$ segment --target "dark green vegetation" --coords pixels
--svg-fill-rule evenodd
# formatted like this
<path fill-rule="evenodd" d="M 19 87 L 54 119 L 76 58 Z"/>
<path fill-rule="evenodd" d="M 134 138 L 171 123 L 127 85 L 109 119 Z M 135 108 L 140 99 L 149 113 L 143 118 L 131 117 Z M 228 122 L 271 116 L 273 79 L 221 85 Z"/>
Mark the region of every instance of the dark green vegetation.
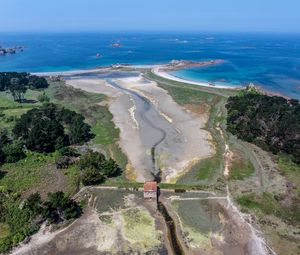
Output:
<path fill-rule="evenodd" d="M 93 136 L 90 131 L 90 126 L 84 122 L 84 117 L 73 111 L 64 108 L 60 108 L 53 104 L 46 104 L 41 107 L 30 110 L 18 119 L 14 128 L 13 131 L 14 136 L 24 142 L 27 148 L 33 151 L 42 152 L 52 152 L 63 147 L 76 144 L 81 144 L 90 140 Z"/>
<path fill-rule="evenodd" d="M 230 97 L 226 106 L 228 111 L 228 116 L 227 120 L 228 130 L 239 138 L 249 142 L 254 143 L 264 149 L 272 152 L 277 155 L 280 152 L 286 153 L 292 156 L 294 162 L 300 164 L 300 105 L 298 100 L 290 100 L 280 97 L 272 97 L 255 93 L 246 93 L 239 96 Z"/>
<path fill-rule="evenodd" d="M 24 149 L 23 148 L 23 144 L 19 141 L 13 141 L 9 138 L 7 130 L 3 129 L 5 130 L 0 130 L 0 163 L 6 162 L 9 163 L 17 162 L 19 160 L 25 157 Z"/>
<path fill-rule="evenodd" d="M 76 218 L 80 216 L 82 211 L 81 207 L 74 201 L 65 195 L 63 192 L 49 193 L 47 200 L 43 202 L 39 194 L 35 193 L 29 196 L 22 204 L 17 196 L 10 191 L 6 190 L 7 191 L 2 190 L 0 194 L 0 252 L 7 252 L 15 245 L 38 230 L 41 224 L 46 220 L 52 223 L 58 223 Z"/>
<path fill-rule="evenodd" d="M 26 93 L 27 89 L 44 89 L 48 87 L 48 83 L 46 79 L 44 78 L 33 75 L 31 75 L 28 73 L 6 72 L 0 72 L 0 91 L 4 91 L 9 90 L 11 93 L 15 101 L 20 102 L 24 100 L 24 94 Z"/>
<path fill-rule="evenodd" d="M 84 122 L 84 118 L 75 112 L 64 108 L 60 108 L 53 104 L 48 103 L 41 106 L 30 110 L 24 114 L 18 119 L 16 121 L 11 135 L 9 134 L 7 130 L 0 130 L 0 163 L 13 163 L 25 157 L 24 148 L 41 153 L 46 153 L 53 152 L 66 146 L 77 144 L 81 144 L 90 140 L 93 136 L 90 130 L 90 126 Z"/>
<path fill-rule="evenodd" d="M 81 157 L 79 162 L 79 166 L 82 171 L 82 181 L 84 185 L 92 185 L 102 183 L 108 178 L 117 176 L 121 173 L 120 169 L 114 160 L 110 158 L 110 159 L 107 160 L 104 155 L 98 152 L 89 151 L 89 152 L 85 154 Z"/>

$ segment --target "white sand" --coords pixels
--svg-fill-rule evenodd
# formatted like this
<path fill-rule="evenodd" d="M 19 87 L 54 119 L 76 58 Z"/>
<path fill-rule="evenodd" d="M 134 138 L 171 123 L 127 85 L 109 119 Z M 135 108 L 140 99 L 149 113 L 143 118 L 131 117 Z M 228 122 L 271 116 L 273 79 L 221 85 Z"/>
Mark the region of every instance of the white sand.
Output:
<path fill-rule="evenodd" d="M 163 66 L 155 66 L 151 71 L 152 73 L 163 78 L 168 79 L 174 81 L 190 84 L 195 85 L 209 87 L 213 88 L 230 89 L 238 89 L 242 87 L 227 86 L 223 85 L 212 85 L 208 83 L 204 82 L 198 82 L 180 78 L 177 77 L 172 75 L 171 74 L 161 70 L 159 69 Z"/>
<path fill-rule="evenodd" d="M 90 69 L 74 70 L 66 71 L 48 72 L 34 72 L 30 74 L 41 76 L 69 76 L 81 74 L 87 74 L 99 72 L 108 71 L 113 69 L 110 67 L 100 67 L 98 68 Z"/>

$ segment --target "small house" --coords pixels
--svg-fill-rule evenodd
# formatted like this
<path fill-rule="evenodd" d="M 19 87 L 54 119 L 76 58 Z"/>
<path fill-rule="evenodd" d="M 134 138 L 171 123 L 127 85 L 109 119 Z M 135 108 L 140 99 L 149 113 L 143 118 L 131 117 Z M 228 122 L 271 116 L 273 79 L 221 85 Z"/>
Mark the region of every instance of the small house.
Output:
<path fill-rule="evenodd" d="M 157 186 L 157 182 L 153 181 L 146 181 L 144 184 L 144 198 L 147 199 L 155 199 L 156 201 L 157 197 L 157 190 L 158 190 Z"/>

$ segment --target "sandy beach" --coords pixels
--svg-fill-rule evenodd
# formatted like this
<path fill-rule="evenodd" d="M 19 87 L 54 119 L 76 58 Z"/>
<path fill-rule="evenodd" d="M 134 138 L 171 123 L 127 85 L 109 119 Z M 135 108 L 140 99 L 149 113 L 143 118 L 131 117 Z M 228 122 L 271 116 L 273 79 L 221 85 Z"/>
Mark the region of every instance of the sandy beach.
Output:
<path fill-rule="evenodd" d="M 180 78 L 172 75 L 164 70 L 160 70 L 162 66 L 157 66 L 153 68 L 152 67 L 151 72 L 154 74 L 160 77 L 174 81 L 195 85 L 209 87 L 213 88 L 228 89 L 241 89 L 242 87 L 231 86 L 219 85 L 211 85 L 210 83 L 202 82 L 198 82 Z"/>

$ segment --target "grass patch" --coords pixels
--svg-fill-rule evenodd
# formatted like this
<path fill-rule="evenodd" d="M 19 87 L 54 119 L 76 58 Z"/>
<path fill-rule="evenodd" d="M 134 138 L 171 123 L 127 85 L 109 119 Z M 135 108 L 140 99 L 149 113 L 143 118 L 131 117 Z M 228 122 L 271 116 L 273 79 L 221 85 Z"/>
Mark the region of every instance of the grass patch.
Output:
<path fill-rule="evenodd" d="M 264 214 L 269 215 L 273 215 L 281 219 L 290 224 L 300 224 L 300 212 L 299 208 L 289 208 L 283 207 L 280 203 L 271 193 L 264 192 L 260 194 L 256 194 L 252 193 L 240 196 L 236 201 L 242 206 L 244 210 L 248 210 L 253 211 L 259 215 Z"/>
<path fill-rule="evenodd" d="M 51 154 L 48 155 L 36 153 L 28 153 L 26 158 L 19 161 L 15 163 L 11 163 L 3 164 L 0 168 L 1 171 L 4 172 L 4 177 L 0 181 L 0 186 L 4 186 L 11 190 L 15 192 L 23 192 L 39 184 L 42 178 L 41 169 L 43 167 L 47 164 L 56 162 L 54 156 Z"/>
<path fill-rule="evenodd" d="M 170 86 L 184 88 L 195 91 L 199 91 L 206 92 L 210 94 L 218 95 L 227 97 L 237 95 L 238 91 L 230 89 L 223 89 L 212 87 L 208 87 L 196 85 L 194 85 L 187 83 L 175 81 L 171 81 L 167 79 L 158 76 L 154 74 L 150 71 L 146 71 L 144 75 L 147 78 L 151 80 L 155 81 L 160 84 L 164 84 Z"/>
<path fill-rule="evenodd" d="M 235 180 L 242 180 L 246 178 L 251 176 L 254 172 L 254 167 L 250 160 L 242 158 L 235 158 L 233 161 L 231 166 L 230 167 L 230 179 Z"/>
<path fill-rule="evenodd" d="M 215 97 L 215 95 L 210 94 L 206 92 L 203 92 L 199 90 L 194 90 L 184 87 L 170 86 L 163 83 L 159 83 L 159 86 L 164 89 L 167 90 L 174 100 L 178 103 L 182 105 L 187 104 L 199 104 L 205 102 L 209 104 L 213 101 L 213 97 Z"/>
<path fill-rule="evenodd" d="M 24 114 L 29 110 L 32 108 L 11 108 L 9 109 L 3 110 L 3 112 L 2 113 L 9 117 L 19 117 Z"/>
<path fill-rule="evenodd" d="M 95 138 L 91 141 L 96 144 L 108 145 L 114 143 L 116 139 L 119 135 L 119 130 L 116 128 L 111 120 L 113 118 L 109 115 L 111 115 L 108 111 L 103 109 L 103 114 L 104 112 L 105 116 L 101 115 L 102 119 L 92 126 L 92 131 L 95 135 Z"/>
<path fill-rule="evenodd" d="M 14 101 L 10 93 L 3 91 L 1 91 L 0 94 L 0 108 L 11 108 L 18 107 L 19 105 L 19 103 L 15 102 Z"/>
<path fill-rule="evenodd" d="M 298 165 L 292 161 L 292 160 L 288 155 L 282 154 L 280 154 L 278 160 L 278 165 L 283 174 L 286 176 L 294 183 L 299 187 L 300 185 L 300 165 Z"/>
<path fill-rule="evenodd" d="M 10 235 L 10 228 L 8 224 L 4 223 L 0 223 L 0 240 L 5 238 Z"/>
<path fill-rule="evenodd" d="M 40 103 L 36 101 L 38 96 L 41 92 L 39 91 L 27 90 L 25 97 L 29 102 L 23 103 L 19 103 L 14 101 L 12 96 L 7 92 L 0 92 L 0 127 L 3 128 L 8 129 L 6 130 L 10 131 L 13 129 L 15 122 L 21 115 L 25 113 L 29 110 L 40 105 Z"/>
<path fill-rule="evenodd" d="M 61 170 L 56 169 L 55 162 L 58 153 L 44 154 L 30 152 L 27 153 L 27 157 L 15 163 L 7 163 L 0 166 L 0 171 L 1 175 L 0 182 L 0 186 L 6 189 L 11 190 L 15 193 L 28 195 L 33 190 L 34 192 L 38 191 L 42 196 L 46 196 L 48 192 L 53 192 L 61 190 L 72 196 L 79 186 L 79 172 L 76 164 L 67 169 Z"/>
<path fill-rule="evenodd" d="M 222 226 L 219 220 L 218 211 L 218 207 L 216 202 L 211 200 L 195 200 L 187 201 L 173 201 L 172 206 L 175 210 L 179 216 L 182 227 L 183 232 L 187 240 L 191 247 L 196 248 L 210 248 L 210 237 L 211 233 L 218 232 Z"/>
<path fill-rule="evenodd" d="M 272 194 L 264 192 L 265 193 L 259 194 L 261 195 L 250 194 L 244 195 L 238 198 L 237 200 L 239 204 L 243 206 L 252 210 L 261 212 L 265 214 L 279 214 L 281 209 L 278 203 L 274 198 Z"/>
<path fill-rule="evenodd" d="M 13 98 L 9 92 L 4 91 L 0 92 L 0 108 L 4 109 L 17 108 L 31 108 L 35 106 L 36 104 L 40 104 L 37 99 L 38 97 L 42 92 L 42 91 L 28 89 L 25 94 L 24 98 L 28 101 L 24 103 L 19 103 L 14 101 Z"/>

